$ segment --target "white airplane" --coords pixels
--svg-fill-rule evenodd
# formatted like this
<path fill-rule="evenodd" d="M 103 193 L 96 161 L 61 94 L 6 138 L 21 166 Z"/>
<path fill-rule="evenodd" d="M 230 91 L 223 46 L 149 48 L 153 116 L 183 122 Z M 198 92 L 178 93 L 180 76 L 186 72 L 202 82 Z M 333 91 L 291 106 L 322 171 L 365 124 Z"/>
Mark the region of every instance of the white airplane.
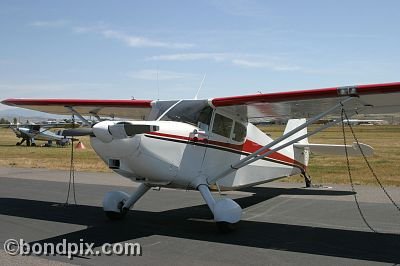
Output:
<path fill-rule="evenodd" d="M 219 228 L 223 231 L 227 231 L 241 219 L 242 208 L 230 198 L 214 199 L 210 191 L 211 186 L 233 190 L 256 185 L 298 174 L 306 174 L 310 151 L 331 154 L 344 154 L 346 149 L 350 155 L 359 155 L 361 150 L 366 155 L 371 155 L 373 151 L 369 145 L 342 145 L 312 144 L 308 143 L 308 137 L 322 130 L 341 122 L 345 113 L 347 119 L 357 113 L 375 114 L 400 112 L 400 83 L 392 83 L 338 87 L 320 89 L 227 97 L 199 100 L 171 100 L 167 101 L 133 100 L 33 99 L 4 99 L 3 104 L 56 114 L 73 114 L 85 121 L 84 115 L 91 115 L 99 118 L 99 122 L 90 128 L 82 129 L 72 129 L 64 133 L 72 136 L 90 135 L 92 147 L 105 163 L 117 173 L 141 184 L 131 195 L 120 191 L 107 192 L 103 200 L 103 208 L 109 219 L 121 219 L 134 204 L 152 187 L 162 187 L 198 190 L 209 207 Z M 274 140 L 247 121 L 263 118 L 267 121 L 274 119 L 290 119 L 282 136 Z M 307 132 L 307 126 L 323 118 L 328 115 L 338 115 L 338 119 L 321 126 L 312 132 Z M 113 121 L 103 121 L 100 116 L 126 118 Z"/>
<path fill-rule="evenodd" d="M 7 128 L 11 128 L 15 134 L 17 138 L 22 139 L 15 144 L 18 146 L 22 145 L 25 141 L 27 146 L 36 146 L 36 140 L 46 141 L 48 146 L 52 145 L 53 141 L 60 146 L 64 146 L 70 143 L 71 139 L 72 138 L 62 135 L 62 129 L 55 132 L 50 131 L 50 129 L 55 128 L 67 127 L 72 124 L 65 124 L 67 123 L 59 124 L 54 123 L 50 124 L 38 124 L 32 123 L 28 124 L 0 124 L 0 127 Z"/>
<path fill-rule="evenodd" d="M 382 124 L 386 122 L 385 120 L 371 119 L 345 119 L 344 122 L 348 124 L 355 125 L 375 125 Z"/>

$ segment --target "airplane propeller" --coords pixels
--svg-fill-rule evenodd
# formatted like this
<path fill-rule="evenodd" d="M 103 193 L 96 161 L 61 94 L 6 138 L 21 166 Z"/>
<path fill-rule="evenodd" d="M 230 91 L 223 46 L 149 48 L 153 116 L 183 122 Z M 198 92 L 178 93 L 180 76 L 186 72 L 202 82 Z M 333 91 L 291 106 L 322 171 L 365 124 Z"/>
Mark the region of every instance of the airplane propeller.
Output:
<path fill-rule="evenodd" d="M 60 134 L 63 136 L 69 136 L 74 137 L 83 136 L 87 136 L 94 135 L 93 132 L 93 128 L 76 128 L 74 129 L 70 129 L 62 130 L 64 131 Z"/>
<path fill-rule="evenodd" d="M 112 121 L 104 121 L 94 125 L 92 128 L 84 128 L 68 129 L 63 131 L 62 134 L 64 136 L 70 136 L 74 137 L 83 136 L 95 136 L 105 142 L 109 142 L 113 139 L 123 139 L 128 137 L 132 137 L 137 134 L 142 134 L 159 130 L 159 126 L 151 124 L 136 124 L 128 122 L 118 122 L 116 123 Z"/>

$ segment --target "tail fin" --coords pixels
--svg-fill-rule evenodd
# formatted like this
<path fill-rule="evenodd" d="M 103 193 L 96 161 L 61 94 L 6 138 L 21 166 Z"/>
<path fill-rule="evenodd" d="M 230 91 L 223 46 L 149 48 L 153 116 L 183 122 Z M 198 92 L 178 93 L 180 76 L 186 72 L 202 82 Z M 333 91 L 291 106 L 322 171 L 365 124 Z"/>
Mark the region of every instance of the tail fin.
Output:
<path fill-rule="evenodd" d="M 299 148 L 294 145 L 293 144 L 294 159 L 299 162 L 303 164 L 305 166 L 307 166 L 309 161 L 309 149 L 307 148 Z M 305 118 L 300 118 L 302 119 L 289 119 L 286 126 L 284 133 L 285 134 L 298 127 L 307 122 Z M 299 137 L 303 136 L 307 134 L 307 128 L 303 129 L 284 140 L 283 143 L 286 143 L 291 141 Z M 309 144 L 308 139 L 309 138 L 305 138 L 296 143 L 300 144 L 307 145 Z"/>
<path fill-rule="evenodd" d="M 305 123 L 306 123 L 306 119 L 304 118 L 300 119 L 289 119 L 286 126 L 284 133 L 285 134 L 298 127 Z M 295 139 L 306 134 L 307 134 L 307 128 L 305 128 L 284 140 L 283 143 L 286 143 Z M 306 138 L 302 140 L 297 143 L 305 144 L 308 144 L 308 138 Z"/>

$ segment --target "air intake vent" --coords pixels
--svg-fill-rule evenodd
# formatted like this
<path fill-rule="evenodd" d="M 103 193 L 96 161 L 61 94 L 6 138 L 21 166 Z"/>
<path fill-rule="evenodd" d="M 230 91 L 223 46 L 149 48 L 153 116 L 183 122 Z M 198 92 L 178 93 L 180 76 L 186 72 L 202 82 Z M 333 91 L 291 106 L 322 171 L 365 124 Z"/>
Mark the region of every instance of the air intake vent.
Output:
<path fill-rule="evenodd" d="M 111 169 L 119 169 L 120 167 L 120 160 L 116 159 L 109 159 L 109 163 L 108 161 L 109 167 Z"/>

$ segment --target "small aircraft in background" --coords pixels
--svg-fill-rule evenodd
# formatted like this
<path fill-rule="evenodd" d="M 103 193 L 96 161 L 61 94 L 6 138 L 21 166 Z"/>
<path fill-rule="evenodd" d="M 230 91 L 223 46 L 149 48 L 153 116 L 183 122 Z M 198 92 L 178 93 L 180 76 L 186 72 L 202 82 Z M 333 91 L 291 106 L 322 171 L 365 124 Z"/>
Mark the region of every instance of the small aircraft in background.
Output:
<path fill-rule="evenodd" d="M 198 190 L 211 212 L 221 231 L 229 231 L 232 225 L 241 220 L 242 208 L 234 201 L 227 197 L 215 199 L 209 190 L 214 186 L 226 190 L 234 190 L 257 185 L 298 174 L 306 176 L 310 152 L 326 154 L 366 156 L 373 154 L 373 147 L 358 143 L 351 145 L 311 144 L 307 138 L 356 114 L 380 114 L 400 112 L 400 83 L 391 83 L 349 86 L 309 90 L 294 91 L 203 99 L 183 100 L 100 100 L 78 99 L 8 99 L 1 102 L 5 104 L 54 114 L 78 116 L 87 126 L 91 123 L 83 116 L 95 116 L 99 121 L 88 128 L 68 129 L 62 133 L 67 136 L 90 136 L 91 145 L 100 158 L 116 173 L 141 184 L 131 195 L 120 191 L 107 192 L 103 200 L 103 208 L 109 219 L 122 219 L 140 198 L 152 187 L 161 187 Z M 251 123 L 255 118 L 262 122 L 277 119 L 288 121 L 283 135 L 274 140 Z M 339 117 L 332 121 L 308 132 L 307 127 L 329 116 Z M 118 118 L 113 120 L 103 120 L 100 116 Z"/>
<path fill-rule="evenodd" d="M 79 124 L 63 123 L 48 123 L 42 124 L 30 123 L 22 124 L 19 123 L 15 124 L 1 124 L 0 127 L 7 128 L 11 128 L 16 135 L 16 137 L 21 139 L 21 141 L 17 142 L 16 145 L 19 146 L 26 142 L 26 146 L 36 146 L 36 140 L 47 141 L 46 146 L 52 146 L 53 142 L 58 146 L 65 146 L 70 144 L 71 138 L 67 136 L 63 136 L 63 130 L 59 128 L 68 128 L 79 127 Z M 58 128 L 58 129 L 55 133 L 49 129 L 55 129 L 53 128 Z"/>
<path fill-rule="evenodd" d="M 387 123 L 385 120 L 375 119 L 345 119 L 343 122 L 347 123 L 345 124 L 358 125 L 381 125 Z"/>
<path fill-rule="evenodd" d="M 389 123 L 385 120 L 379 119 L 344 119 L 343 122 L 344 123 L 348 125 L 386 125 Z M 331 119 L 322 119 L 316 122 L 316 124 L 326 124 L 331 122 L 335 120 L 333 118 Z"/>

